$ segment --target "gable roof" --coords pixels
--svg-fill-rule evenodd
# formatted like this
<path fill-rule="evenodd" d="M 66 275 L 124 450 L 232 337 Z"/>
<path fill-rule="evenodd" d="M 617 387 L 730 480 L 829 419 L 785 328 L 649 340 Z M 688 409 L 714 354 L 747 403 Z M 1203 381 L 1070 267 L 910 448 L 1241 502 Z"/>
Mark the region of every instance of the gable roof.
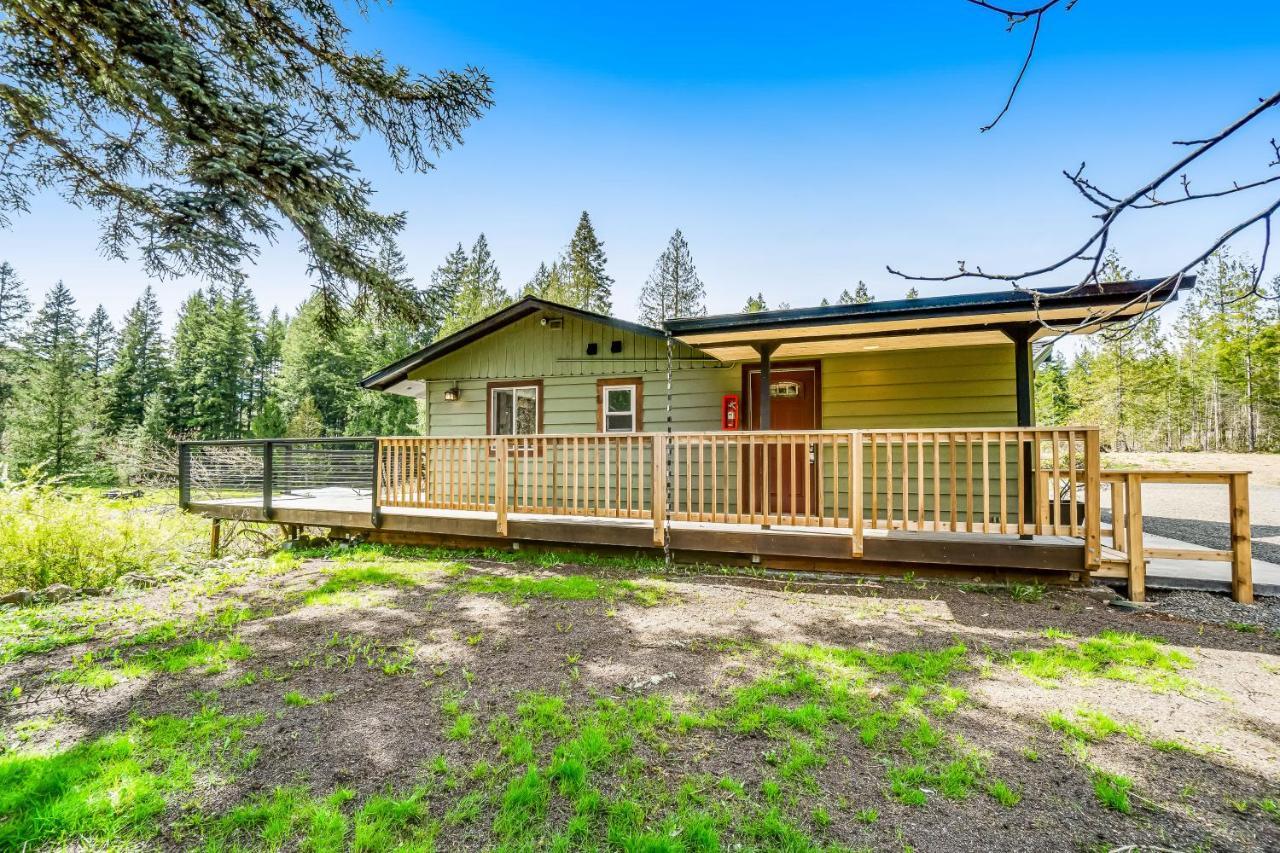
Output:
<path fill-rule="evenodd" d="M 1163 278 L 1107 283 L 1079 288 L 1063 287 L 1041 289 L 1038 307 L 1035 295 L 1022 289 L 887 301 L 672 319 L 663 324 L 673 337 L 723 361 L 755 360 L 757 345 L 775 345 L 774 358 L 798 357 L 869 349 L 986 344 L 1008 342 L 1006 331 L 1019 329 L 1034 340 L 1058 334 L 1042 325 L 1041 320 L 1062 325 L 1080 324 L 1079 332 L 1092 332 L 1106 324 L 1122 322 L 1150 307 L 1141 297 L 1152 290 L 1151 305 L 1158 306 L 1176 300 L 1178 291 L 1194 287 L 1195 276 L 1187 275 L 1161 286 Z"/>
<path fill-rule="evenodd" d="M 589 321 L 664 340 L 667 336 L 661 330 L 598 313 L 530 296 L 526 296 L 514 303 L 366 377 L 359 382 L 361 387 L 370 390 L 385 390 L 405 380 L 410 372 L 525 318 L 541 312 L 573 316 Z"/>

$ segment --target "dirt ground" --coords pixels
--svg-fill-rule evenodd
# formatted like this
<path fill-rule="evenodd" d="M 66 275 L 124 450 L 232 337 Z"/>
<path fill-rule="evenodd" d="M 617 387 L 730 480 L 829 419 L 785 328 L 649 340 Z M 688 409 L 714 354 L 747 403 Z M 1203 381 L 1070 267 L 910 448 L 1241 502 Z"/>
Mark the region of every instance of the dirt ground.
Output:
<path fill-rule="evenodd" d="M 1115 609 L 1087 592 L 709 573 L 672 575 L 616 568 L 518 564 L 438 555 L 391 555 L 370 549 L 339 556 L 240 563 L 179 584 L 43 609 L 40 618 L 1 612 L 0 681 L 0 780 L 7 760 L 30 762 L 7 777 L 20 783 L 76 750 L 162 714 L 187 719 L 211 707 L 226 718 L 247 719 L 234 764 L 190 755 L 156 815 L 113 826 L 116 837 L 149 848 L 316 848 L 321 798 L 357 828 L 334 848 L 386 849 L 360 838 L 360 821 L 376 798 L 415 790 L 391 839 L 423 838 L 421 849 L 628 849 L 1114 850 L 1128 845 L 1179 850 L 1280 849 L 1280 636 Z M 0 795 L 0 825 L 48 827 L 26 819 L 68 793 L 41 783 L 23 800 Z M 235 652 L 188 668 L 162 653 L 193 637 L 234 644 Z M 564 768 L 596 729 L 603 745 L 580 779 Z M 314 803 L 272 823 L 262 815 L 288 791 Z M 85 822 L 70 838 L 42 828 L 31 848 L 98 839 Z M 1105 632 L 1135 633 L 1157 641 L 1122 654 L 1132 641 Z M 1122 809 L 1098 791 L 1123 789 Z M 87 623 L 94 638 L 72 643 Z"/>

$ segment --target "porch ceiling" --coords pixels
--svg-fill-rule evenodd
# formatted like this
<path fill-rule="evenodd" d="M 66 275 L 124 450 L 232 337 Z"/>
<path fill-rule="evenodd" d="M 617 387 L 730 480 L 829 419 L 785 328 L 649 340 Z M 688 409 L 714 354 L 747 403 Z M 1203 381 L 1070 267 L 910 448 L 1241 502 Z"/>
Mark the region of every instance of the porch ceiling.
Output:
<path fill-rule="evenodd" d="M 1118 283 L 1057 295 L 1042 296 L 1038 310 L 1029 293 L 1018 291 L 920 299 L 672 320 L 665 324 L 673 337 L 725 362 L 758 360 L 757 346 L 772 345 L 774 359 L 809 357 L 865 351 L 984 345 L 1009 343 L 1011 331 L 1035 340 L 1061 333 L 1042 324 L 1077 326 L 1076 333 L 1093 333 L 1105 325 L 1123 321 L 1151 307 L 1145 300 L 1133 301 L 1160 283 L 1161 279 Z M 1176 289 L 1167 286 L 1151 301 L 1157 306 L 1176 299 Z M 1193 286 L 1194 277 L 1186 276 L 1177 289 Z"/>

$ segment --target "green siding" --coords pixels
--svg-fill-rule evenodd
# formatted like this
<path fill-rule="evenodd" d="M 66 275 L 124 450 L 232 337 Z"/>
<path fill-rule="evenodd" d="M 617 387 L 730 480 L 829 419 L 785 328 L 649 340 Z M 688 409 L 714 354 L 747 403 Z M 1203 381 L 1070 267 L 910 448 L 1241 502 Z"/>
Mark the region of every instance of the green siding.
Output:
<path fill-rule="evenodd" d="M 487 386 L 490 381 L 542 379 L 543 429 L 548 433 L 595 433 L 597 378 L 639 376 L 643 379 L 644 430 L 653 432 L 666 430 L 666 385 L 667 353 L 665 340 L 567 316 L 562 329 L 549 329 L 540 323 L 542 315 L 533 315 L 413 372 L 410 378 L 428 381 L 428 434 L 440 436 L 471 436 L 484 434 Z M 722 365 L 677 342 L 672 350 L 676 359 L 672 379 L 672 428 L 680 432 L 719 429 L 721 396 L 739 390 L 740 367 Z M 444 401 L 444 392 L 456 382 L 461 392 L 458 401 Z M 612 340 L 622 340 L 622 353 L 614 354 L 609 351 Z M 586 356 L 587 343 L 598 343 L 599 355 Z"/>
<path fill-rule="evenodd" d="M 1011 345 L 882 351 L 834 356 L 822 359 L 822 427 L 836 429 L 983 427 L 1015 426 L 1017 421 L 1014 353 Z"/>
<path fill-rule="evenodd" d="M 541 378 L 544 430 L 549 433 L 595 432 L 597 378 L 640 376 L 644 384 L 644 431 L 666 430 L 666 341 L 566 315 L 561 330 L 541 326 L 542 315 L 533 315 L 411 373 L 411 379 L 426 380 L 429 435 L 464 436 L 485 434 L 487 382 Z M 995 427 L 1016 425 L 1016 398 L 1012 344 L 996 346 L 891 350 L 841 355 L 822 358 L 822 429 Z M 671 394 L 672 428 L 678 431 L 718 430 L 722 395 L 740 391 L 741 366 L 720 364 L 677 342 Z M 444 401 L 444 392 L 456 383 L 461 393 L 458 401 Z M 622 340 L 622 354 L 608 352 L 613 340 Z M 599 355 L 585 355 L 588 342 L 598 343 Z"/>

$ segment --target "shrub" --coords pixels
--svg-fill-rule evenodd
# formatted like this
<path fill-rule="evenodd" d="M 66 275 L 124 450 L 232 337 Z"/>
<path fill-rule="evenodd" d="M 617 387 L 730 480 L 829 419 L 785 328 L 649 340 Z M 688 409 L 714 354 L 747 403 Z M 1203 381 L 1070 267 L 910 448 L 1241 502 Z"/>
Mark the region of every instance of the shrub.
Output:
<path fill-rule="evenodd" d="M 102 586 L 110 583 L 124 573 L 191 563 L 205 546 L 207 536 L 201 519 L 158 504 L 106 500 L 91 491 L 63 488 L 49 483 L 0 481 L 0 594 L 21 587 L 37 589 L 57 582 L 75 586 Z"/>

